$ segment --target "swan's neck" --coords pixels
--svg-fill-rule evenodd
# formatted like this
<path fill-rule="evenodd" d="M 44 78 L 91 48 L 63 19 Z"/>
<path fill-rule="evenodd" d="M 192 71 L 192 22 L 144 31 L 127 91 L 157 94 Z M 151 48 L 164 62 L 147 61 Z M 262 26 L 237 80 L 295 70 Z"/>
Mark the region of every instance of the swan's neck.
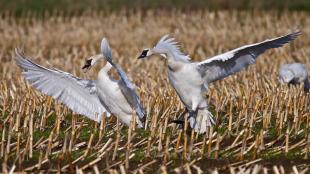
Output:
<path fill-rule="evenodd" d="M 107 62 L 105 66 L 100 70 L 103 71 L 107 73 L 110 71 L 113 66 L 108 62 Z"/>
<path fill-rule="evenodd" d="M 184 62 L 177 60 L 172 56 L 167 54 L 167 61 L 169 70 L 174 72 L 179 70 L 182 66 L 184 63 Z"/>
<path fill-rule="evenodd" d="M 180 50 L 177 45 L 173 44 L 172 44 L 167 43 L 162 45 L 156 46 L 152 49 L 152 52 L 156 54 L 156 53 L 162 55 L 164 54 L 166 56 L 162 56 L 165 57 L 171 62 L 176 62 L 190 63 L 190 58 L 180 51 Z"/>
<path fill-rule="evenodd" d="M 108 72 L 111 70 L 112 66 L 108 61 L 107 64 L 99 71 L 98 76 L 99 79 L 105 79 L 110 78 Z"/>

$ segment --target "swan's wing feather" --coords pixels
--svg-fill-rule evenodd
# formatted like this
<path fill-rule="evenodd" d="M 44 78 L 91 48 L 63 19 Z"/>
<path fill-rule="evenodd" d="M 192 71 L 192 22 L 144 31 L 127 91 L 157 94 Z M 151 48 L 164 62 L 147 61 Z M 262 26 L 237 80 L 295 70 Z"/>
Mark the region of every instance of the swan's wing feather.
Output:
<path fill-rule="evenodd" d="M 276 38 L 264 41 L 256 44 L 246 45 L 228 52 L 216 56 L 201 62 L 197 64 L 198 69 L 202 76 L 206 78 L 206 82 L 209 83 L 222 79 L 228 76 L 240 71 L 251 64 L 255 63 L 255 62 L 259 55 L 263 53 L 267 50 L 272 48 L 276 48 L 280 47 L 289 42 L 295 39 L 301 32 L 294 32 L 289 34 Z"/>
<path fill-rule="evenodd" d="M 90 80 L 86 80 L 76 77 L 69 73 L 65 72 L 59 70 L 54 68 L 50 69 L 44 67 L 33 62 L 22 54 L 18 49 L 15 50 L 16 56 L 16 61 L 19 66 L 23 69 L 23 74 L 28 82 L 35 88 L 41 92 L 54 98 L 55 99 L 60 101 L 67 106 L 73 111 L 86 116 L 91 119 L 100 122 L 102 115 L 105 112 L 109 116 L 110 114 L 107 110 L 101 103 L 97 95 L 97 90 L 95 82 Z"/>
<path fill-rule="evenodd" d="M 112 62 L 112 52 L 107 39 L 105 38 L 103 38 L 101 42 L 101 51 L 103 55 L 104 55 L 108 62 Z"/>
<path fill-rule="evenodd" d="M 120 67 L 116 65 L 115 67 L 121 79 L 119 82 L 119 85 L 122 92 L 129 104 L 135 109 L 136 113 L 140 119 L 140 121 L 144 122 L 145 111 L 141 103 L 140 99 L 135 90 L 135 88 L 133 84 L 131 83 L 126 74 Z"/>

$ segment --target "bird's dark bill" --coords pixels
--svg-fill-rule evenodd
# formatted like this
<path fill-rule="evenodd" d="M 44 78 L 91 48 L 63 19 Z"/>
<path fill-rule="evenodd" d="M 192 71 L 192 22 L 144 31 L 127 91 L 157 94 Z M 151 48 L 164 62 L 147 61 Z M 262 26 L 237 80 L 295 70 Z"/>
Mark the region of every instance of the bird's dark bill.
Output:
<path fill-rule="evenodd" d="M 92 59 L 88 59 L 90 60 L 86 60 L 85 65 L 81 68 L 84 69 L 89 69 L 91 66 Z"/>
<path fill-rule="evenodd" d="M 143 50 L 141 54 L 138 58 L 139 59 L 145 58 L 149 50 Z"/>

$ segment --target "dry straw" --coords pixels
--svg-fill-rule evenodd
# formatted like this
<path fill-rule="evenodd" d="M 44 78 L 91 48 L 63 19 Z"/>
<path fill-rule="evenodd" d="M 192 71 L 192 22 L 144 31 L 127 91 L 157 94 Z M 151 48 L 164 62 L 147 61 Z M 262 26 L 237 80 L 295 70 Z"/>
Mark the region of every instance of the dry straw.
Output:
<path fill-rule="evenodd" d="M 48 15 L 42 21 L 29 12 L 23 14 L 24 18 L 16 19 L 7 14 L 3 14 L 0 20 L 0 130 L 0 160 L 3 173 L 16 172 L 60 172 L 99 173 L 103 172 L 118 173 L 152 173 L 156 171 L 160 173 L 202 173 L 206 171 L 213 173 L 265 173 L 269 172 L 280 173 L 290 171 L 296 173 L 306 173 L 309 167 L 310 135 L 309 128 L 310 124 L 309 95 L 304 93 L 301 87 L 280 86 L 277 81 L 277 70 L 281 64 L 296 61 L 305 63 L 310 70 L 310 18 L 308 13 L 298 13 L 222 12 L 192 12 L 188 14 L 177 11 L 172 12 L 160 11 L 114 13 L 107 15 L 88 12 L 80 17 L 63 17 L 58 13 Z M 14 61 L 13 48 L 20 47 L 36 62 L 48 67 L 46 61 L 58 68 L 84 78 L 95 78 L 100 66 L 96 66 L 89 74 L 82 73 L 81 67 L 86 58 L 97 53 L 99 49 L 98 44 L 103 36 L 110 40 L 115 59 L 124 69 L 135 83 L 147 112 L 147 119 L 145 129 L 139 129 L 133 124 L 129 127 L 122 125 L 115 117 L 105 118 L 98 124 L 72 112 L 61 104 L 35 90 L 26 83 Z M 242 45 L 255 42 L 288 33 L 297 27 L 302 30 L 303 35 L 287 46 L 266 53 L 260 57 L 255 65 L 242 72 L 211 85 L 206 96 L 210 106 L 209 108 L 216 118 L 217 124 L 202 135 L 197 135 L 190 131 L 187 124 L 183 131 L 170 122 L 180 117 L 185 109 L 168 83 L 164 63 L 159 57 L 154 57 L 148 61 L 139 61 L 135 59 L 143 48 L 152 46 L 162 35 L 170 33 L 180 42 L 184 51 L 197 61 Z"/>

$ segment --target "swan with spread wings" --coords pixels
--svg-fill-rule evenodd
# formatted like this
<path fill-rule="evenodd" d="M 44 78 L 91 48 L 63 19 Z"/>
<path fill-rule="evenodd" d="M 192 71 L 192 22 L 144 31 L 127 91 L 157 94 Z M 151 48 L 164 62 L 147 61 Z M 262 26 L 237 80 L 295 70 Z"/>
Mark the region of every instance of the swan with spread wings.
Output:
<path fill-rule="evenodd" d="M 168 78 L 170 83 L 177 93 L 182 102 L 186 107 L 189 114 L 189 122 L 191 127 L 197 132 L 204 133 L 208 126 L 212 126 L 214 122 L 212 115 L 207 108 L 207 103 L 203 95 L 207 90 L 210 83 L 217 81 L 240 71 L 251 64 L 255 63 L 257 58 L 268 49 L 280 47 L 296 38 L 301 32 L 294 32 L 280 37 L 249 45 L 246 45 L 241 47 L 205 60 L 201 62 L 190 62 L 190 57 L 182 52 L 181 51 L 177 42 L 173 38 L 169 38 L 168 35 L 163 36 L 153 48 L 144 49 L 138 58 L 140 59 L 149 57 L 156 54 L 162 56 L 167 60 L 168 70 Z"/>
<path fill-rule="evenodd" d="M 22 73 L 30 84 L 39 91 L 47 95 L 51 96 L 55 99 L 60 101 L 73 111 L 89 118 L 95 121 L 100 122 L 104 113 L 108 117 L 112 114 L 119 118 L 119 120 L 129 126 L 133 116 L 136 116 L 136 121 L 139 127 L 143 127 L 143 122 L 145 115 L 144 109 L 137 94 L 136 94 L 134 85 L 130 82 L 125 72 L 116 64 L 112 61 L 112 54 L 107 39 L 103 38 L 101 44 L 101 54 L 93 56 L 88 59 L 82 69 L 88 70 L 100 60 L 107 60 L 106 65 L 99 71 L 97 80 L 88 80 L 79 78 L 69 73 L 53 68 L 49 69 L 37 64 L 22 54 L 19 49 L 15 49 L 16 59 L 17 64 L 21 67 L 23 71 Z M 112 68 L 116 69 L 120 77 L 120 80 L 113 79 L 108 73 Z"/>

